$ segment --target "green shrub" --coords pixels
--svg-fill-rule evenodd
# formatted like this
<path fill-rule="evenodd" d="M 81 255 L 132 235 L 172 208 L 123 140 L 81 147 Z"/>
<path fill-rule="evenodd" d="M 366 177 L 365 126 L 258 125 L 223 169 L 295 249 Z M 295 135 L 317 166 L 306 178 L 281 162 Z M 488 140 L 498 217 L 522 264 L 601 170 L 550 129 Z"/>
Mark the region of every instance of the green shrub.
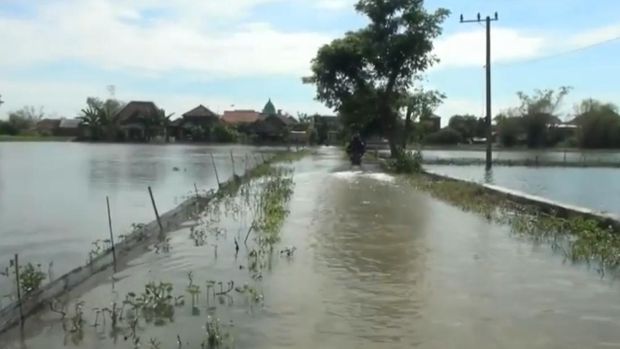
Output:
<path fill-rule="evenodd" d="M 16 135 L 20 132 L 19 131 L 12 123 L 0 120 L 0 135 L 12 135 L 12 136 Z"/>
<path fill-rule="evenodd" d="M 238 132 L 233 129 L 223 125 L 218 124 L 213 128 L 213 132 L 214 138 L 216 142 L 225 143 L 232 143 L 237 142 L 239 137 Z"/>
<path fill-rule="evenodd" d="M 430 134 L 424 138 L 424 142 L 428 144 L 449 145 L 455 145 L 462 141 L 462 137 L 460 133 L 452 128 L 446 127 L 434 133 Z"/>
<path fill-rule="evenodd" d="M 388 161 L 388 166 L 391 171 L 398 173 L 413 173 L 420 172 L 422 168 L 422 155 L 420 151 L 417 151 L 413 153 L 407 152 L 402 152 L 394 158 Z"/>

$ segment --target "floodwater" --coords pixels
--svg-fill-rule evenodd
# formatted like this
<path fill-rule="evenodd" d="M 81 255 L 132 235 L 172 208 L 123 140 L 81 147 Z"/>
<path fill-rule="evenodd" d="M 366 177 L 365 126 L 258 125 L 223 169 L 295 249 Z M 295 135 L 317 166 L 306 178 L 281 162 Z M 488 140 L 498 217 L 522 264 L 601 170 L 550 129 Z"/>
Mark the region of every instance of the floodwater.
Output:
<path fill-rule="evenodd" d="M 42 264 L 43 271 L 47 273 L 51 261 L 53 278 L 85 263 L 93 241 L 109 238 L 106 196 L 110 199 L 113 227 L 116 236 L 127 233 L 132 223 L 147 223 L 155 218 L 147 187 L 151 185 L 159 213 L 167 211 L 183 201 L 186 196 L 195 191 L 194 183 L 200 191 L 216 188 L 217 182 L 210 155 L 213 154 L 221 182 L 232 176 L 231 151 L 235 157 L 237 174 L 245 168 L 245 154 L 270 150 L 238 146 L 144 145 L 65 143 L 0 143 L 0 267 L 6 266 L 15 253 L 20 253 L 20 261 L 29 261 Z M 250 157 L 247 164 L 253 165 L 255 157 Z M 3 282 L 0 278 L 0 296 Z"/>
<path fill-rule="evenodd" d="M 494 159 L 501 160 L 527 160 L 534 161 L 537 159 L 540 161 L 550 161 L 559 162 L 564 161 L 577 163 L 586 161 L 591 162 L 613 162 L 620 163 L 620 152 L 613 150 L 576 150 L 564 151 L 549 149 L 516 150 L 494 149 L 493 155 Z M 444 160 L 453 159 L 485 159 L 485 150 L 443 150 L 427 149 L 422 151 L 424 158 L 429 159 L 440 159 Z"/>
<path fill-rule="evenodd" d="M 463 166 L 425 165 L 424 168 L 430 171 L 474 182 L 493 184 L 557 201 L 613 214 L 620 215 L 620 182 L 617 177 L 620 173 L 620 169 L 615 168 L 533 167 L 513 167 L 495 166 L 490 173 L 486 172 L 484 166 Z"/>
<path fill-rule="evenodd" d="M 227 236 L 209 240 L 208 246 L 195 247 L 187 229 L 171 234 L 171 252 L 159 254 L 149 251 L 115 275 L 115 283 L 106 282 L 85 290 L 81 296 L 87 310 L 122 301 L 127 291 L 139 291 L 146 281 L 170 281 L 181 294 L 188 282 L 186 274 L 192 270 L 197 284 L 204 285 L 206 280 L 235 281 L 236 286 L 246 282 L 258 288 L 264 296 L 264 305 L 253 305 L 235 295 L 234 304 L 217 302 L 214 315 L 229 325 L 237 348 L 605 348 L 620 347 L 620 285 L 584 267 L 571 265 L 544 246 L 536 246 L 511 236 L 509 229 L 431 198 L 415 190 L 403 179 L 376 172 L 369 164 L 364 171 L 353 171 L 336 150 L 321 150 L 321 154 L 301 160 L 295 167 L 295 191 L 290 203 L 291 214 L 283 225 L 281 246 L 293 246 L 298 249 L 292 257 L 284 257 L 275 252 L 261 281 L 249 280 L 245 250 L 235 257 L 232 236 L 243 237 L 248 223 L 245 219 L 234 219 L 227 223 Z M 188 306 L 177 310 L 174 323 L 163 327 L 146 326 L 140 331 L 146 348 L 150 337 L 161 341 L 161 348 L 177 348 L 176 335 L 180 336 L 184 348 L 198 348 L 209 306 L 202 297 L 193 317 Z M 64 348 L 65 337 L 55 314 L 43 314 L 29 320 L 20 341 L 18 330 L 0 337 L 0 348 Z M 79 348 L 132 348 L 120 337 L 115 345 L 109 332 L 88 327 Z"/>

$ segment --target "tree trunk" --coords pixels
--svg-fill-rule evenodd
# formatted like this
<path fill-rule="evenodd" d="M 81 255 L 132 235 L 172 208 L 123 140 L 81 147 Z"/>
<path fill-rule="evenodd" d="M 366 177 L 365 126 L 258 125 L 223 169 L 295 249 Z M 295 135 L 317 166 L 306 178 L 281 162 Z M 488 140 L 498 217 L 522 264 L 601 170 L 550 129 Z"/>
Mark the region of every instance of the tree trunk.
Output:
<path fill-rule="evenodd" d="M 402 142 L 402 149 L 406 149 L 410 137 L 411 127 L 411 116 L 412 112 L 411 108 L 407 108 L 405 123 Z"/>

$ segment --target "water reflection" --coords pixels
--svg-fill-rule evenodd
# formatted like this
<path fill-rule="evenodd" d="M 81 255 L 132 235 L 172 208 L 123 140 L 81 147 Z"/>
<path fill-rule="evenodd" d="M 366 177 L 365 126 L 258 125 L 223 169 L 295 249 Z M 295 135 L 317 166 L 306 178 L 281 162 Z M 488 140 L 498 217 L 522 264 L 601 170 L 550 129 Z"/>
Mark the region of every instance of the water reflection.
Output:
<path fill-rule="evenodd" d="M 487 184 L 494 184 L 493 177 L 493 169 L 485 169 L 484 178 L 484 182 Z"/>

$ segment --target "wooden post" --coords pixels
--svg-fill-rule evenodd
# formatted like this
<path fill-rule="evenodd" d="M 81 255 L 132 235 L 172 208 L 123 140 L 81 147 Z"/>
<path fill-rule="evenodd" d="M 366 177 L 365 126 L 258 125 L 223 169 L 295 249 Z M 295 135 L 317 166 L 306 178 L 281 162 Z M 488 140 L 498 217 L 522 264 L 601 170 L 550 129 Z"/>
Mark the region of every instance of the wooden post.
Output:
<path fill-rule="evenodd" d="M 194 187 L 197 199 L 199 198 L 199 194 L 198 189 L 196 183 L 194 183 Z"/>
<path fill-rule="evenodd" d="M 231 149 L 230 154 L 232 165 L 233 178 L 236 175 L 235 170 L 235 164 L 232 150 Z"/>
<path fill-rule="evenodd" d="M 17 294 L 19 307 L 20 317 L 20 326 L 23 327 L 24 323 L 24 318 L 22 305 L 21 290 L 20 280 L 19 269 L 19 260 L 18 257 L 20 256 L 16 253 L 14 257 L 15 265 L 15 269 L 17 288 Z"/>
<path fill-rule="evenodd" d="M 566 162 L 566 149 L 564 149 L 564 153 L 563 160 L 565 164 Z"/>
<path fill-rule="evenodd" d="M 163 234 L 164 232 L 164 231 L 156 205 L 152 191 L 151 187 L 149 185 L 148 189 L 151 200 L 154 210 L 158 224 L 160 228 L 160 233 Z"/>
<path fill-rule="evenodd" d="M 106 200 L 108 217 L 109 226 L 110 240 L 113 257 L 114 269 L 116 272 L 116 256 L 114 240 L 113 236 L 113 232 L 111 216 L 111 212 L 110 207 L 109 198 L 110 197 L 106 196 Z"/>
<path fill-rule="evenodd" d="M 248 168 L 248 164 L 249 158 L 247 152 L 245 155 L 245 172 L 247 172 Z"/>
<path fill-rule="evenodd" d="M 217 184 L 218 182 L 218 187 L 221 186 L 217 169 L 215 163 L 214 158 L 212 153 L 209 155 L 211 156 L 212 164 L 214 168 L 216 178 Z"/>

